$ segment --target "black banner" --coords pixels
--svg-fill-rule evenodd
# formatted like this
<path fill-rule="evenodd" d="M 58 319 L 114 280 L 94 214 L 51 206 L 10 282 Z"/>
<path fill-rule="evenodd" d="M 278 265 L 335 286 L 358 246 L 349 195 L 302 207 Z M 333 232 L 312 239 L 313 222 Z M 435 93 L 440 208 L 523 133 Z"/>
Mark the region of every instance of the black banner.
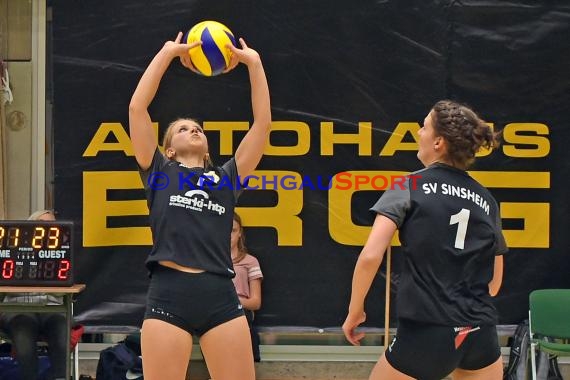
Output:
<path fill-rule="evenodd" d="M 148 282 L 144 261 L 151 247 L 146 204 L 128 136 L 128 101 L 143 71 L 164 42 L 202 20 L 219 20 L 261 54 L 270 85 L 274 123 L 269 145 L 257 173 L 261 190 L 247 190 L 241 198 L 238 211 L 245 221 L 248 248 L 258 257 L 264 274 L 263 305 L 256 318 L 261 325 L 339 327 L 346 317 L 353 267 L 375 216 L 367 210 L 381 194 L 381 182 L 418 169 L 416 136 L 421 122 L 435 101 L 449 97 L 469 104 L 504 135 L 504 145 L 492 152 L 483 152 L 470 173 L 491 190 L 499 202 L 509 251 L 502 291 L 495 300 L 504 324 L 517 323 L 527 316 L 529 291 L 539 288 L 570 287 L 570 262 L 568 226 L 569 124 L 570 6 L 562 3 L 538 4 L 534 1 L 324 1 L 125 1 L 117 2 L 52 0 L 54 121 L 55 205 L 59 219 L 74 220 L 82 248 L 76 252 L 78 282 L 88 284 L 75 309 L 78 319 L 89 325 L 140 325 Z M 213 78 L 201 77 L 172 62 L 150 110 L 160 137 L 170 121 L 180 116 L 197 118 L 204 126 L 214 161 L 220 165 L 233 154 L 252 119 L 246 67 Z M 368 297 L 366 326 L 383 327 L 384 316 L 385 270 L 383 266 Z M 396 239 L 393 254 L 392 290 L 397 289 L 399 249 Z"/>

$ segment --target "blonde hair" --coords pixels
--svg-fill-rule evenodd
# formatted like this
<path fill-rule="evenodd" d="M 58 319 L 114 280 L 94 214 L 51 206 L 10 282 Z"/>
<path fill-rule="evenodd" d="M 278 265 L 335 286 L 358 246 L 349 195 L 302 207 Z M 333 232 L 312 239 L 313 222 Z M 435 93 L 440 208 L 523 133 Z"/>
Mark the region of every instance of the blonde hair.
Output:
<path fill-rule="evenodd" d="M 162 145 L 165 152 L 171 145 L 172 139 L 174 132 L 174 127 L 178 122 L 183 121 L 189 121 L 199 126 L 199 124 L 197 120 L 190 118 L 178 118 L 170 123 L 167 128 L 164 134 L 163 139 Z M 204 160 L 204 168 L 208 168 L 214 166 L 209 154 L 210 153 L 206 153 Z"/>
<path fill-rule="evenodd" d="M 55 215 L 53 211 L 54 210 L 39 210 L 37 211 L 36 211 L 29 216 L 27 220 L 40 220 L 40 217 L 46 214 L 52 214 L 55 220 Z"/>

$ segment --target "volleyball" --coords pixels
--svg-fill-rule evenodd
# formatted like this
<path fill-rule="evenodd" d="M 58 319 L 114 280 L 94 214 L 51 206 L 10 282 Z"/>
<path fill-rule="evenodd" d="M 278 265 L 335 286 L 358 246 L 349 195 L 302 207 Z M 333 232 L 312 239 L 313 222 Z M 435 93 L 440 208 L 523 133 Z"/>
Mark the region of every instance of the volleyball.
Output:
<path fill-rule="evenodd" d="M 231 50 L 225 46 L 229 44 L 236 46 L 235 38 L 230 29 L 221 23 L 216 21 L 206 20 L 195 25 L 185 34 L 183 42 L 189 44 L 198 41 L 202 41 L 201 45 L 189 50 L 189 54 L 193 65 L 203 76 L 213 76 L 221 74 L 229 65 L 231 56 Z"/>

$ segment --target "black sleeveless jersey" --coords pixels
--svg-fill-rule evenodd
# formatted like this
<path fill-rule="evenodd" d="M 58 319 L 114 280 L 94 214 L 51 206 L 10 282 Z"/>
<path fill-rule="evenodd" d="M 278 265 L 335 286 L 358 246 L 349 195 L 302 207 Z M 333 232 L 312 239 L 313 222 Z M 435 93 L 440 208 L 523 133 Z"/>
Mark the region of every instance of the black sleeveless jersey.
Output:
<path fill-rule="evenodd" d="M 403 186 L 396 185 L 384 193 L 371 210 L 390 218 L 398 225 L 404 263 L 397 291 L 396 308 L 398 317 L 416 321 L 447 326 L 459 326 L 497 324 L 497 313 L 489 293 L 488 285 L 494 274 L 494 256 L 505 253 L 507 249 L 502 233 L 498 205 L 488 190 L 473 179 L 465 171 L 441 164 L 436 164 L 411 174 Z"/>
<path fill-rule="evenodd" d="M 149 211 L 150 224 L 153 240 L 153 247 L 145 263 L 151 272 L 158 261 L 171 261 L 183 266 L 191 267 L 231 277 L 235 276 L 230 251 L 230 238 L 233 222 L 234 207 L 241 192 L 235 159 L 231 159 L 222 166 L 210 169 L 196 168 L 189 168 L 178 162 L 167 159 L 156 149 L 150 168 L 140 173 L 145 189 Z"/>

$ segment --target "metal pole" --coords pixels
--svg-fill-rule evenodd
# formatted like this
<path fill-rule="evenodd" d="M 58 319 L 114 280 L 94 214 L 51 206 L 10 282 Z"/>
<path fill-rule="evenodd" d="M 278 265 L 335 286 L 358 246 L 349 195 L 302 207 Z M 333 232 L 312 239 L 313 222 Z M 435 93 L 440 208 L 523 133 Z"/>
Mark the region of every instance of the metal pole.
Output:
<path fill-rule="evenodd" d="M 385 333 L 384 346 L 384 350 L 386 350 L 389 344 L 390 334 L 389 330 L 390 304 L 390 295 L 391 273 L 391 246 L 388 246 L 386 254 L 387 258 L 386 267 L 385 302 Z"/>

